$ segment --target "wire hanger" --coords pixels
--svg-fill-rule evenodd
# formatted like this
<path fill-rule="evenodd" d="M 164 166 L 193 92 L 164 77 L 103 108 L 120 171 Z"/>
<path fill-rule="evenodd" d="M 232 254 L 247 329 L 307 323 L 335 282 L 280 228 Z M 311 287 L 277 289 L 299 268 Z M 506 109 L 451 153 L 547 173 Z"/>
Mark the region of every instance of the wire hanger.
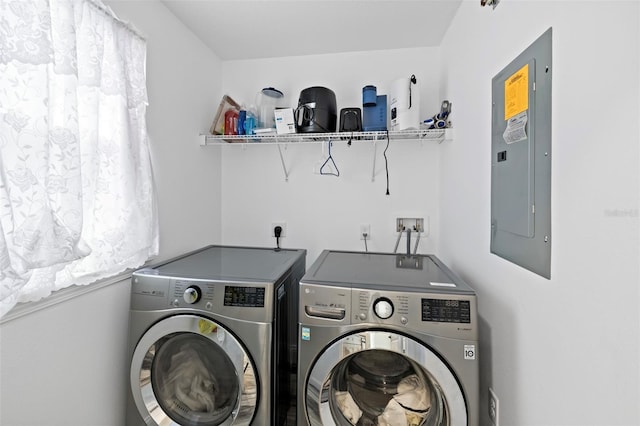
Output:
<path fill-rule="evenodd" d="M 320 168 L 320 175 L 331 175 L 339 177 L 340 173 L 336 163 L 333 158 L 331 152 L 332 142 L 330 139 L 328 142 L 328 156 L 327 158 Z M 323 171 L 328 164 L 330 160 L 332 165 L 328 166 L 329 171 Z M 335 172 L 332 170 L 335 169 Z"/>

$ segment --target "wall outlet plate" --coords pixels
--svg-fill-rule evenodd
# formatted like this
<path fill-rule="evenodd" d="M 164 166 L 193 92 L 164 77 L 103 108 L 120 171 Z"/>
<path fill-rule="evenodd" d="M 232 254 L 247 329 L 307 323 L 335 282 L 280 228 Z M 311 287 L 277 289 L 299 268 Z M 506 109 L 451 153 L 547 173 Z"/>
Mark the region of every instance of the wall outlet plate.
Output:
<path fill-rule="evenodd" d="M 366 240 L 370 240 L 371 238 L 371 232 L 370 225 L 368 224 L 361 224 L 360 227 L 360 236 L 359 234 L 360 240 L 364 240 L 365 239 L 364 234 L 366 234 Z"/>
<path fill-rule="evenodd" d="M 270 233 L 272 237 L 275 237 L 275 228 L 276 226 L 280 226 L 282 228 L 282 232 L 281 233 L 280 238 L 286 237 L 287 233 L 286 222 L 272 222 L 271 224 Z"/>

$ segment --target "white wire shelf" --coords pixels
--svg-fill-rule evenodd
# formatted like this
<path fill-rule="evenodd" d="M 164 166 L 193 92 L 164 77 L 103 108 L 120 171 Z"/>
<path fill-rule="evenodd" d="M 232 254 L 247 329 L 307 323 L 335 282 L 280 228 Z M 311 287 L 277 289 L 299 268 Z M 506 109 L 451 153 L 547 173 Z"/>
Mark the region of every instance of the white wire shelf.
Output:
<path fill-rule="evenodd" d="M 350 141 L 354 142 L 363 141 L 375 141 L 386 140 L 387 136 L 393 140 L 417 140 L 434 141 L 440 143 L 443 141 L 452 139 L 452 128 L 446 129 L 420 129 L 396 131 L 374 131 L 352 132 L 318 133 L 275 134 L 261 135 L 216 135 L 204 134 L 200 135 L 200 145 L 257 144 L 263 145 L 270 144 L 306 143 L 313 142 L 319 143 L 330 141 Z"/>

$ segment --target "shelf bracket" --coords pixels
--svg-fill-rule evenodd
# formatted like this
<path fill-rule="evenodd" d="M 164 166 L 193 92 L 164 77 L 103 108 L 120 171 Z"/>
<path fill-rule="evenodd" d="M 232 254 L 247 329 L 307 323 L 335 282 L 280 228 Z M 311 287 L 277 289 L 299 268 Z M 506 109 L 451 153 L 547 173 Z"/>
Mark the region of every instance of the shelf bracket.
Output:
<path fill-rule="evenodd" d="M 287 170 L 282 151 L 282 146 L 279 144 L 277 144 L 278 149 L 284 174 L 285 178 L 285 181 L 288 182 L 289 175 L 289 171 Z"/>

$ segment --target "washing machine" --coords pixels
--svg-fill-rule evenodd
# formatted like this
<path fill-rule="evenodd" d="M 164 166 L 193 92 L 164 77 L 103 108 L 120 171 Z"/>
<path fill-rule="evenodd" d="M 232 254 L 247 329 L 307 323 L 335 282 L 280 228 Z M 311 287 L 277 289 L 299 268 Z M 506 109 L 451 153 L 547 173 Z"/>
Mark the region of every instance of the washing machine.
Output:
<path fill-rule="evenodd" d="M 296 250 L 225 246 L 208 246 L 159 265 L 139 270 L 132 274 L 129 349 L 130 371 L 126 419 L 127 425 L 188 425 L 193 426 L 242 425 L 267 426 L 285 424 L 288 413 L 295 404 L 291 404 L 296 359 L 297 292 L 300 278 L 304 275 L 306 250 Z"/>
<path fill-rule="evenodd" d="M 299 425 L 356 425 L 413 426 L 422 425 L 455 426 L 477 426 L 479 422 L 479 383 L 477 306 L 475 292 L 433 255 L 405 255 L 324 250 L 301 280 L 299 300 L 298 373 L 297 417 Z"/>

